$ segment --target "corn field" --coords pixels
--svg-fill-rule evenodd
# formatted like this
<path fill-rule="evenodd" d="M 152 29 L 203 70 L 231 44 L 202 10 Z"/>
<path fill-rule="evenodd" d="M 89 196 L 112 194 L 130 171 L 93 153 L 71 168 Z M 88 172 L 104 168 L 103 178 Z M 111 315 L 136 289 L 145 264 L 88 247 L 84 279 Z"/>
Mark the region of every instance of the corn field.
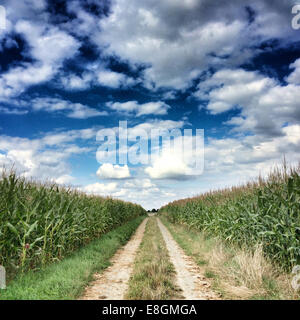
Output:
<path fill-rule="evenodd" d="M 229 242 L 242 246 L 253 247 L 257 244 L 262 244 L 264 253 L 271 261 L 289 271 L 293 265 L 300 264 L 300 167 L 287 169 L 285 164 L 282 168 L 277 168 L 265 179 L 260 178 L 255 182 L 239 187 L 212 192 L 196 197 L 173 202 L 162 208 L 159 212 L 166 215 L 171 222 L 187 225 L 189 227 L 205 231 L 206 234 L 219 237 Z"/>
<path fill-rule="evenodd" d="M 42 184 L 28 181 L 18 176 L 13 172 L 2 174 L 0 182 L 0 264 L 5 266 L 11 275 L 30 269 L 37 269 L 47 264 L 61 259 L 74 250 L 118 226 L 136 217 L 145 213 L 144 209 L 138 205 L 117 200 L 95 196 L 91 196 L 72 190 L 60 187 L 54 184 Z"/>

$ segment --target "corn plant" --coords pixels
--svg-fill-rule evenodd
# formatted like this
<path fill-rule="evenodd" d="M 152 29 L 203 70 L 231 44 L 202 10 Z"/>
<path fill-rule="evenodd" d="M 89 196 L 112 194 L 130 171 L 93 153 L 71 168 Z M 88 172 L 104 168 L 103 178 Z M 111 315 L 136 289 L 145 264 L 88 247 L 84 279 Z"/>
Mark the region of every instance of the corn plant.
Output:
<path fill-rule="evenodd" d="M 166 215 L 171 222 L 184 224 L 191 228 L 202 230 L 213 236 L 217 236 L 229 242 L 250 248 L 259 243 L 263 245 L 264 254 L 277 264 L 287 270 L 291 270 L 292 266 L 300 263 L 300 167 L 288 169 L 284 165 L 282 169 L 276 169 L 265 179 L 260 178 L 255 182 L 239 187 L 207 193 L 197 197 L 173 202 L 162 208 L 160 212 Z"/>
<path fill-rule="evenodd" d="M 60 187 L 54 184 L 44 184 L 26 180 L 13 172 L 3 173 L 0 182 L 0 264 L 6 267 L 11 276 L 18 272 L 23 272 L 29 269 L 37 269 L 47 264 L 61 259 L 68 254 L 83 245 L 116 227 L 136 217 L 145 213 L 144 209 L 138 205 L 114 199 L 88 195 L 69 189 Z"/>

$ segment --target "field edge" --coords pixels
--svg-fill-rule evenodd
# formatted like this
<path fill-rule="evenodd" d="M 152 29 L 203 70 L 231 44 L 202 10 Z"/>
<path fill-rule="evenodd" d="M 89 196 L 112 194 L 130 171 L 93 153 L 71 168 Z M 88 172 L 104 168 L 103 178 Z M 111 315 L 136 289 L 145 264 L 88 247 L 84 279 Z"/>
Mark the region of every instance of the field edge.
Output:
<path fill-rule="evenodd" d="M 22 275 L 20 275 L 10 282 L 5 291 L 0 292 L 0 300 L 74 300 L 80 295 L 92 279 L 94 272 L 101 272 L 110 265 L 110 259 L 120 247 L 126 244 L 146 216 L 144 215 L 138 217 L 111 231 L 74 252 L 69 256 L 58 262 L 50 265 L 36 272 L 30 271 Z"/>

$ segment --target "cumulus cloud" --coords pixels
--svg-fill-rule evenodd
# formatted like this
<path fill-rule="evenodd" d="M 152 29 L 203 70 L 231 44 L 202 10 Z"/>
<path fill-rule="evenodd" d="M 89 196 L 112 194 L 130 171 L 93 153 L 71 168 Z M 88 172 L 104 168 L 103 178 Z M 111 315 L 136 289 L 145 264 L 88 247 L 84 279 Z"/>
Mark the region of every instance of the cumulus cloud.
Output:
<path fill-rule="evenodd" d="M 234 117 L 225 123 L 234 127 L 234 131 L 255 134 L 266 137 L 279 136 L 284 134 L 283 126 L 287 123 L 298 123 L 300 120 L 299 105 L 300 93 L 299 86 L 293 83 L 283 86 L 276 80 L 262 75 L 258 72 L 250 71 L 246 71 L 242 69 L 225 69 L 217 72 L 207 79 L 199 84 L 198 89 L 194 96 L 202 100 L 207 100 L 207 110 L 213 114 L 219 114 L 229 110 L 236 109 L 240 109 L 240 115 Z M 290 65 L 293 67 L 299 62 Z M 292 73 L 290 80 L 294 79 Z"/>
<path fill-rule="evenodd" d="M 120 198 L 124 200 L 134 202 L 143 205 L 145 209 L 159 208 L 162 204 L 171 199 L 175 199 L 176 195 L 173 189 L 160 185 L 160 186 L 152 181 L 148 178 L 141 177 L 139 178 L 133 179 L 124 182 L 118 186 L 118 190 L 111 194 L 114 197 Z"/>
<path fill-rule="evenodd" d="M 156 133 L 157 135 L 161 129 L 163 132 L 163 130 L 182 129 L 185 124 L 186 123 L 182 120 L 175 121 L 173 120 L 165 120 L 151 119 L 153 120 L 148 120 L 145 122 L 138 124 L 133 127 L 128 128 L 128 138 L 130 139 L 134 139 L 141 134 L 141 131 L 145 131 L 147 133 L 148 137 L 151 137 L 151 133 L 154 138 Z"/>
<path fill-rule="evenodd" d="M 258 53 L 255 47 L 259 43 L 276 38 L 293 41 L 297 38 L 290 26 L 292 1 L 260 1 L 247 1 L 242 3 L 238 0 L 226 1 L 222 0 L 212 5 L 211 0 L 197 1 L 162 1 L 156 0 L 148 1 L 134 0 L 136 1 L 117 0 L 112 2 L 111 13 L 99 21 L 101 32 L 95 32 L 91 37 L 97 45 L 109 55 L 116 55 L 125 61 L 129 61 L 133 65 L 139 63 L 146 67 L 144 74 L 144 86 L 154 89 L 158 87 L 170 87 L 176 89 L 185 89 L 191 85 L 191 81 L 212 67 L 217 68 L 240 65 Z"/>
<path fill-rule="evenodd" d="M 0 106 L 0 113 L 14 115 L 23 115 L 28 113 L 28 110 L 22 110 L 15 108 L 9 108 Z"/>
<path fill-rule="evenodd" d="M 63 175 L 55 179 L 55 181 L 57 184 L 64 185 L 68 185 L 72 183 L 75 179 L 73 176 L 66 174 Z"/>
<path fill-rule="evenodd" d="M 135 84 L 135 80 L 121 73 L 108 70 L 102 70 L 97 73 L 97 80 L 100 85 L 112 88 L 118 88 L 122 86 L 126 87 Z"/>
<path fill-rule="evenodd" d="M 162 139 L 162 147 L 158 146 L 152 150 L 151 157 L 151 164 L 145 168 L 145 173 L 149 175 L 153 179 L 166 179 L 183 180 L 192 179 L 202 174 L 203 173 L 204 157 L 204 136 L 199 135 L 195 136 L 181 136 L 181 134 L 171 139 Z"/>
<path fill-rule="evenodd" d="M 124 112 L 128 114 L 135 112 L 136 116 L 149 115 L 165 115 L 170 107 L 165 103 L 160 101 L 156 102 L 150 102 L 142 104 L 138 104 L 138 102 L 136 101 L 129 101 L 124 103 L 116 102 L 111 102 L 107 103 L 107 106 L 111 109 L 120 112 Z"/>
<path fill-rule="evenodd" d="M 87 193 L 96 195 L 107 196 L 112 195 L 112 194 L 117 188 L 117 183 L 115 183 L 111 182 L 106 184 L 96 183 L 87 185 L 81 189 L 83 191 Z"/>
<path fill-rule="evenodd" d="M 65 161 L 67 156 L 62 153 L 53 151 L 45 152 L 32 148 L 15 149 L 11 148 L 4 153 L 0 159 L 0 166 L 10 168 L 14 166 L 18 173 L 27 178 L 35 178 L 43 180 L 54 180 L 58 179 L 63 176 L 70 171 L 69 167 Z"/>
<path fill-rule="evenodd" d="M 140 82 L 140 80 L 132 78 L 124 73 L 112 71 L 104 63 L 97 62 L 93 63 L 84 64 L 80 67 L 85 70 L 79 75 L 71 73 L 64 72 L 60 72 L 58 82 L 58 86 L 63 88 L 69 91 L 80 91 L 90 89 L 90 88 L 99 86 L 106 87 L 112 89 L 124 88 L 128 88 L 133 86 Z"/>
<path fill-rule="evenodd" d="M 300 125 L 291 125 L 283 128 L 283 135 L 274 137 L 267 139 L 261 139 L 255 136 L 248 136 L 242 140 L 235 138 L 214 139 L 210 138 L 205 150 L 205 168 L 204 175 L 212 175 L 219 179 L 217 174 L 226 175 L 230 174 L 233 179 L 236 174 L 235 183 L 240 179 L 238 172 L 245 174 L 244 181 L 251 177 L 256 177 L 260 170 L 265 175 L 275 163 L 280 163 L 285 155 L 290 162 L 297 164 L 300 153 Z"/>
<path fill-rule="evenodd" d="M 57 73 L 64 60 L 73 57 L 76 53 L 80 45 L 78 41 L 68 34 L 55 27 L 45 24 L 34 23 L 27 20 L 18 20 L 15 26 L 15 31 L 23 36 L 29 44 L 30 50 L 23 54 L 34 60 L 32 63 L 24 62 L 19 66 L 9 69 L 9 71 L 1 75 L 0 80 L 0 98 L 4 99 L 9 97 L 18 95 L 25 91 L 28 87 L 48 81 Z"/>
<path fill-rule="evenodd" d="M 92 84 L 93 77 L 93 73 L 85 72 L 80 76 L 73 74 L 66 74 L 62 72 L 59 79 L 61 83 L 61 85 L 65 90 L 72 91 L 77 91 L 86 90 L 90 88 Z"/>
<path fill-rule="evenodd" d="M 105 116 L 109 114 L 104 111 L 99 111 L 93 108 L 87 106 L 80 103 L 73 103 L 69 101 L 57 98 L 43 97 L 45 98 L 36 98 L 31 101 L 31 105 L 33 110 L 37 111 L 58 112 L 67 111 L 67 117 L 71 118 L 80 119 L 84 119 L 92 117 L 101 116 Z"/>
<path fill-rule="evenodd" d="M 71 156 L 77 154 L 77 155 L 86 153 L 92 150 L 88 147 L 81 147 L 72 143 L 78 139 L 89 139 L 95 136 L 95 134 L 91 134 L 92 129 L 84 129 L 82 130 L 74 130 L 63 132 L 59 134 L 49 133 L 40 138 L 34 139 L 15 137 L 0 135 L 0 167 L 4 166 L 8 168 L 14 167 L 18 173 L 27 178 L 36 178 L 42 180 L 48 180 L 55 181 L 60 184 L 69 183 L 73 182 L 71 174 L 71 170 L 68 161 Z"/>
<path fill-rule="evenodd" d="M 293 69 L 293 71 L 286 79 L 288 83 L 296 85 L 300 85 L 300 59 L 297 59 L 295 62 L 290 65 L 290 69 Z"/>
<path fill-rule="evenodd" d="M 205 170 L 200 179 L 185 180 L 194 174 L 192 164 L 180 158 L 180 150 L 155 157 L 151 164 L 130 170 L 127 166 L 104 164 L 96 171 L 100 179 L 119 179 L 118 183 L 90 183 L 80 189 L 88 193 L 113 196 L 143 204 L 148 208 L 156 207 L 177 197 L 190 196 L 208 189 L 229 186 L 256 176 L 258 171 L 267 172 L 270 166 L 281 160 L 283 155 L 295 163 L 299 158 L 300 143 L 299 114 L 300 59 L 290 64 L 290 74 L 285 77 L 286 84 L 263 74 L 258 71 L 247 71 L 240 67 L 260 53 L 276 48 L 288 48 L 290 43 L 298 41 L 299 34 L 293 31 L 290 24 L 292 0 L 253 1 L 225 0 L 214 2 L 207 0 L 198 1 L 190 0 L 131 0 L 115 0 L 111 2 L 111 10 L 100 10 L 94 15 L 81 0 L 67 1 L 65 10 L 71 15 L 66 17 L 63 12 L 55 16 L 46 10 L 51 4 L 45 0 L 4 0 L 7 11 L 7 30 L 0 30 L 1 50 L 21 50 L 15 36 L 21 36 L 24 47 L 20 53 L 23 58 L 12 62 L 0 75 L 0 113 L 19 115 L 32 111 L 54 112 L 71 118 L 82 119 L 105 115 L 105 112 L 87 104 L 70 102 L 74 91 L 105 88 L 104 92 L 113 92 L 106 107 L 125 116 L 132 115 L 136 117 L 168 114 L 170 106 L 160 100 L 182 99 L 185 90 L 197 87 L 195 97 L 205 105 L 210 117 L 234 110 L 237 115 L 225 122 L 230 128 L 229 135 L 216 139 L 208 137 L 205 151 L 206 157 Z M 14 165 L 25 177 L 50 178 L 60 184 L 76 183 L 69 161 L 71 156 L 96 151 L 95 140 L 97 128 L 49 132 L 33 139 L 0 135 L 0 165 Z M 174 117 L 170 120 L 146 119 L 143 124 L 132 118 L 133 127 L 128 128 L 129 139 L 135 139 L 143 129 L 149 134 L 152 129 L 165 129 L 182 128 L 188 125 L 193 116 L 185 116 L 179 119 Z M 49 81 L 51 89 L 68 90 L 68 99 L 55 96 L 39 98 L 35 94 L 30 107 L 20 99 L 12 101 L 12 97 L 20 95 L 32 86 L 43 84 Z M 110 89 L 127 89 L 133 87 L 138 91 L 138 98 L 131 94 L 125 95 L 126 102 L 116 102 L 115 98 L 120 99 L 119 91 Z M 89 0 L 87 4 L 94 7 L 108 6 L 108 2 Z M 151 96 L 148 103 L 136 102 L 143 94 Z M 82 53 L 89 47 L 88 55 Z M 144 88 L 156 91 L 148 93 Z"/>
<path fill-rule="evenodd" d="M 135 179 L 131 181 L 125 183 L 124 186 L 124 187 L 129 188 L 136 188 L 141 189 L 139 188 L 145 189 L 154 188 L 157 186 L 149 179 L 146 178 L 142 179 Z"/>
<path fill-rule="evenodd" d="M 122 166 L 110 164 L 111 163 L 103 163 L 105 164 L 101 165 L 97 171 L 97 176 L 102 179 L 121 179 L 128 178 L 130 177 L 130 173 L 129 169 L 127 165 Z"/>
<path fill-rule="evenodd" d="M 145 172 L 153 179 L 176 179 L 178 180 L 183 179 L 187 176 L 192 174 L 191 169 L 187 165 L 181 158 L 179 154 L 175 153 L 174 154 L 166 154 L 154 160 L 153 165 L 145 168 Z"/>

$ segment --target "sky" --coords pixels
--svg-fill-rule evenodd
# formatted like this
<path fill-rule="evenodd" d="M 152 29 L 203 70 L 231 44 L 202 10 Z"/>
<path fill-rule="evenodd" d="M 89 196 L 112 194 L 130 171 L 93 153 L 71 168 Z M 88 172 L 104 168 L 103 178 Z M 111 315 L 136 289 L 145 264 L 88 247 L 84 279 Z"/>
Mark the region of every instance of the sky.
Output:
<path fill-rule="evenodd" d="M 292 29 L 292 7 L 299 2 L 288 0 L 219 0 L 115 0 L 109 1 L 81 0 L 8 0 L 0 3 L 6 10 L 6 27 L 0 30 L 0 168 L 13 166 L 22 176 L 71 186 L 87 193 L 113 197 L 138 203 L 147 209 L 158 208 L 171 201 L 200 194 L 207 191 L 244 183 L 260 174 L 266 175 L 272 166 L 281 162 L 284 156 L 291 164 L 299 162 L 300 150 L 300 30 Z M 195 141 L 197 129 L 204 129 L 204 150 L 193 155 L 201 159 L 204 152 L 203 172 L 193 168 L 191 160 L 192 153 L 189 149 L 189 160 L 183 162 L 181 148 L 165 149 L 166 145 L 161 141 L 161 152 L 151 157 L 151 161 L 140 163 L 125 163 L 104 161 L 99 155 L 99 147 L 104 144 L 96 137 L 102 129 L 118 133 L 119 121 L 127 121 L 129 147 L 142 140 L 149 142 L 140 132 L 151 133 L 154 129 L 175 130 L 193 129 L 191 141 Z M 148 156 L 150 149 L 137 151 L 138 156 Z"/>

